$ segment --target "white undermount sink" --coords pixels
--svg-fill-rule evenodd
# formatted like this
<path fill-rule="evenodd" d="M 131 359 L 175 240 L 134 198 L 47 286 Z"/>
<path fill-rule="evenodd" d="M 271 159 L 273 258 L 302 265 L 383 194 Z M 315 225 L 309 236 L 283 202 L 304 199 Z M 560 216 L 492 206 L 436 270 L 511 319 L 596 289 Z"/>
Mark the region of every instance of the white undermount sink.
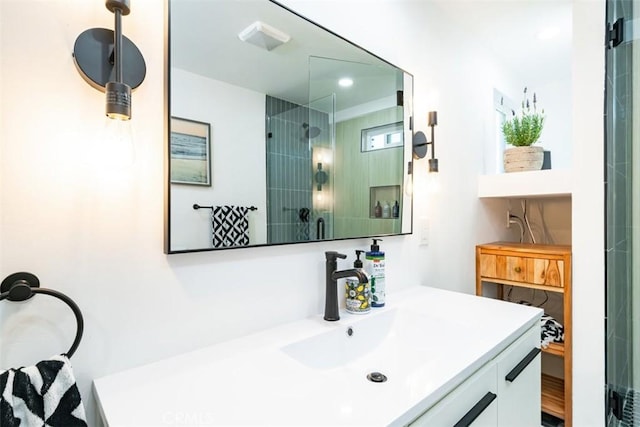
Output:
<path fill-rule="evenodd" d="M 370 315 L 355 315 L 343 314 L 342 322 L 335 329 L 283 346 L 282 350 L 285 354 L 306 367 L 319 370 L 342 369 L 359 375 L 358 380 L 364 380 L 369 372 L 382 372 L 390 381 L 405 381 L 407 375 L 414 373 L 416 368 L 423 365 L 425 360 L 430 360 L 434 363 L 439 363 L 438 356 L 446 357 L 445 353 L 440 354 L 433 349 L 446 346 L 452 351 L 464 351 L 464 347 L 471 345 L 477 334 L 471 334 L 465 339 L 452 339 L 452 337 L 461 337 L 468 334 L 469 328 L 454 324 L 442 327 L 443 319 L 431 316 L 426 311 L 422 313 L 409 307 L 401 309 L 396 307 Z"/>
<path fill-rule="evenodd" d="M 540 310 L 488 299 L 425 287 L 414 287 L 388 296 L 386 308 L 374 309 L 370 314 L 354 315 L 342 312 L 340 321 L 326 322 L 320 315 L 145 366 L 95 380 L 94 389 L 101 412 L 109 425 L 359 425 L 403 425 L 430 407 L 507 346 L 509 342 L 536 323 Z M 366 377 L 375 371 L 387 377 L 386 382 L 373 382 Z"/>

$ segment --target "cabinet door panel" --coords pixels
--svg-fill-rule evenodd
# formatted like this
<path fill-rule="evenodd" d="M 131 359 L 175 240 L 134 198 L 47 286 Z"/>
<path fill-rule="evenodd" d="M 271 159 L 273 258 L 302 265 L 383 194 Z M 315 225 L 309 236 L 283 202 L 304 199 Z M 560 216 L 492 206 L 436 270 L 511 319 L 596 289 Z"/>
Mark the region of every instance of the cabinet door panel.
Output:
<path fill-rule="evenodd" d="M 496 394 L 497 384 L 496 378 L 497 373 L 495 364 L 491 363 L 481 369 L 430 409 L 410 424 L 410 426 L 441 427 L 451 427 L 457 423 L 489 392 Z M 491 402 L 477 417 L 470 425 L 474 427 L 496 427 L 498 418 L 498 399 Z"/>
<path fill-rule="evenodd" d="M 498 425 L 502 426 L 537 427 L 541 425 L 541 356 L 538 352 L 534 359 L 521 370 L 516 369 L 518 375 L 510 381 L 506 378 L 529 355 L 534 348 L 540 348 L 540 329 L 537 325 L 532 328 L 500 355 L 497 359 L 497 373 L 499 402 Z"/>

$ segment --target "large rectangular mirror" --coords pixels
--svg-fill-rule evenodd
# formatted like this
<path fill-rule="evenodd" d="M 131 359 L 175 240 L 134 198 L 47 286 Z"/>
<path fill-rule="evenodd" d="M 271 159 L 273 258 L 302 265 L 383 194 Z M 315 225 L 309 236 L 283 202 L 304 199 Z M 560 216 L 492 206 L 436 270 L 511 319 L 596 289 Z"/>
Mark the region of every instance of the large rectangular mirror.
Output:
<path fill-rule="evenodd" d="M 406 187 L 410 183 L 412 94 L 413 76 L 270 0 L 168 0 L 167 86 L 168 98 L 166 137 L 167 159 L 165 252 L 176 253 L 411 233 L 413 200 Z"/>

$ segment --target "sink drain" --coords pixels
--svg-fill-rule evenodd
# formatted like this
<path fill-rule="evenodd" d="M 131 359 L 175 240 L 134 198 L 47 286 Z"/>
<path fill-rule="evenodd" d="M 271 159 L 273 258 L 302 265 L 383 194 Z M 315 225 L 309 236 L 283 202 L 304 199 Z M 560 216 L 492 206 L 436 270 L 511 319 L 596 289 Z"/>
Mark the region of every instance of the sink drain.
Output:
<path fill-rule="evenodd" d="M 367 379 L 370 381 L 377 383 L 381 383 L 387 381 L 387 377 L 383 374 L 379 372 L 372 372 L 367 375 Z"/>

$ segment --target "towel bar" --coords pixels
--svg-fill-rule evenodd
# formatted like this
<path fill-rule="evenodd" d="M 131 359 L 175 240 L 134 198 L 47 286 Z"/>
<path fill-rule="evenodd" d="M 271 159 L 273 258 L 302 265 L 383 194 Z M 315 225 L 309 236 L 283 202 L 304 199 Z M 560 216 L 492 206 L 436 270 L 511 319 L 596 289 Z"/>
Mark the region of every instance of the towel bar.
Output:
<path fill-rule="evenodd" d="M 33 274 L 26 272 L 18 272 L 10 275 L 5 278 L 0 285 L 0 301 L 7 299 L 10 301 L 24 301 L 30 298 L 35 294 L 43 294 L 52 296 L 66 303 L 71 309 L 76 317 L 77 325 L 76 336 L 70 348 L 65 354 L 70 358 L 74 354 L 80 343 L 83 333 L 84 324 L 82 315 L 78 306 L 71 298 L 60 292 L 45 288 L 40 288 L 39 279 Z"/>
<path fill-rule="evenodd" d="M 209 209 L 213 210 L 214 207 L 212 206 L 203 206 L 196 204 L 194 204 L 193 207 L 194 210 L 203 209 Z M 249 209 L 251 211 L 259 210 L 258 209 L 258 208 L 254 206 L 251 206 L 246 209 Z"/>

